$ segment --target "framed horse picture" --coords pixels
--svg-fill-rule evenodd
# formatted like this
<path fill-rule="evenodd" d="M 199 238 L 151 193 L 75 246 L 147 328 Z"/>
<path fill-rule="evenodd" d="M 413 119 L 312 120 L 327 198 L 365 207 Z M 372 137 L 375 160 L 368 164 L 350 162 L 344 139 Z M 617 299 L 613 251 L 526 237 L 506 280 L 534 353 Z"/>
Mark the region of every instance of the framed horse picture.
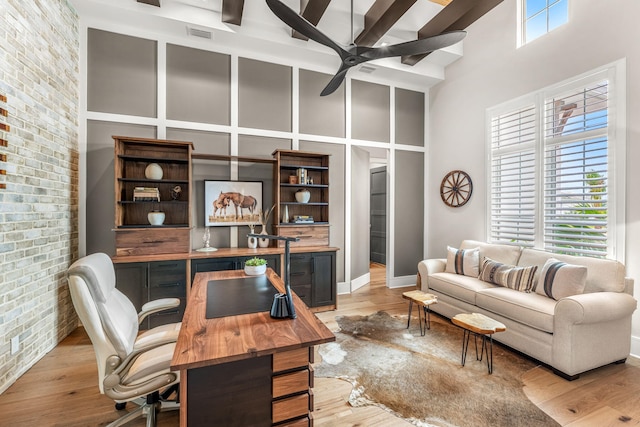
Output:
<path fill-rule="evenodd" d="M 234 226 L 255 224 L 259 224 L 260 213 L 263 209 L 263 183 L 259 181 L 224 181 L 204 180 L 205 195 L 204 199 L 205 213 L 205 226 Z"/>

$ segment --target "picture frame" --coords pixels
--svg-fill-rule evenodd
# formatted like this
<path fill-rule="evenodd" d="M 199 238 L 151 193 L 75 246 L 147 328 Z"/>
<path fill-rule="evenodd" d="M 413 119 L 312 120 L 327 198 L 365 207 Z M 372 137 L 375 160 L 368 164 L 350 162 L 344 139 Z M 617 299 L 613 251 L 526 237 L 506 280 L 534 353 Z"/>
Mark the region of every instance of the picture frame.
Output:
<path fill-rule="evenodd" d="M 260 212 L 263 210 L 263 183 L 260 181 L 232 181 L 204 180 L 204 188 L 205 226 L 235 226 L 255 224 L 259 223 Z"/>

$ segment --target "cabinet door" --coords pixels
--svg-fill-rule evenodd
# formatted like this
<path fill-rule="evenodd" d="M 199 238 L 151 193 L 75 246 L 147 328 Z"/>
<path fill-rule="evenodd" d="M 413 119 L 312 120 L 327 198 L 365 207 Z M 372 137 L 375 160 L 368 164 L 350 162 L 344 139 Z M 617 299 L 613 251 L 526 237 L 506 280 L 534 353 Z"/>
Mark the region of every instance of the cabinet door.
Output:
<path fill-rule="evenodd" d="M 166 310 L 150 315 L 148 319 L 148 326 L 152 328 L 163 324 L 181 322 L 186 305 L 186 261 L 182 260 L 173 261 L 151 262 L 149 266 L 149 278 L 148 301 L 151 301 L 162 298 L 176 298 L 180 299 L 180 304 L 178 307 Z"/>
<path fill-rule="evenodd" d="M 196 259 L 191 261 L 191 272 L 192 276 L 191 278 L 192 284 L 196 273 L 200 272 L 217 271 L 229 270 L 233 270 L 244 267 L 238 267 L 238 259 L 234 257 L 227 258 Z"/>
<path fill-rule="evenodd" d="M 124 263 L 122 264 L 115 264 L 116 288 L 124 294 L 131 302 L 135 306 L 136 311 L 140 311 L 142 306 L 147 300 L 147 263 Z"/>
<path fill-rule="evenodd" d="M 291 288 L 306 305 L 312 307 L 312 259 L 311 254 L 307 253 L 303 254 L 290 254 L 290 280 Z"/>
<path fill-rule="evenodd" d="M 332 305 L 336 304 L 336 285 L 335 262 L 335 252 L 312 253 L 312 275 L 313 279 L 312 288 L 312 301 L 313 307 Z"/>

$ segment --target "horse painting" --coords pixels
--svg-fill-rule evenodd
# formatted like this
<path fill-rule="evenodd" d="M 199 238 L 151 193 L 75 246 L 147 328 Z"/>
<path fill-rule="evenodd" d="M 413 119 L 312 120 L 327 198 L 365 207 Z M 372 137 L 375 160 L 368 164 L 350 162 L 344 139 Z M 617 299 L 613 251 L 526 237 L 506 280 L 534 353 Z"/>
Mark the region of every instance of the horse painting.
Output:
<path fill-rule="evenodd" d="M 229 199 L 223 195 L 225 194 L 221 192 L 218 198 L 219 199 L 214 200 L 213 205 L 213 217 L 216 217 L 216 213 L 218 217 L 222 216 L 222 212 L 224 209 L 224 216 L 226 216 L 227 212 L 227 208 L 229 204 Z"/>
<path fill-rule="evenodd" d="M 240 193 L 234 192 L 229 192 L 225 193 L 221 193 L 221 198 L 223 194 L 226 197 L 229 204 L 232 202 L 235 206 L 236 218 L 244 219 L 243 209 L 248 209 L 250 214 L 253 215 L 257 205 L 257 200 L 252 196 L 248 195 L 244 195 Z"/>

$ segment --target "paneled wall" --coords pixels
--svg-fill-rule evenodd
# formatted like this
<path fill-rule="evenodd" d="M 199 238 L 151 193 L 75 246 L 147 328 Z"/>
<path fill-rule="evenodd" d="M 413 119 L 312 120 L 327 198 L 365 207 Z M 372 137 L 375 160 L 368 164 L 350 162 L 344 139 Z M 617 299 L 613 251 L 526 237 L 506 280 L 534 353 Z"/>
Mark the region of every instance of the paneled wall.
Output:
<path fill-rule="evenodd" d="M 0 153 L 7 157 L 0 162 L 0 169 L 7 169 L 7 175 L 0 176 L 0 181 L 7 186 L 0 190 L 0 394 L 77 326 L 77 319 L 68 290 L 65 274 L 68 267 L 78 256 L 78 146 L 79 52 L 78 17 L 66 0 L 36 0 L 25 2 L 0 0 L 0 91 L 7 99 L 9 132 L 0 132 L 0 138 L 7 141 L 7 147 L 0 146 Z M 17 341 L 17 351 L 12 352 L 12 340 Z"/>
<path fill-rule="evenodd" d="M 113 222 L 113 157 L 111 135 L 141 136 L 193 141 L 196 154 L 218 154 L 270 159 L 277 148 L 302 150 L 330 154 L 331 177 L 330 245 L 340 247 L 337 258 L 338 282 L 348 282 L 354 278 L 351 273 L 352 253 L 359 257 L 353 264 L 360 266 L 368 262 L 368 242 L 352 241 L 346 230 L 355 219 L 350 216 L 352 190 L 347 183 L 351 178 L 351 146 L 373 147 L 391 152 L 397 149 L 395 140 L 400 139 L 420 161 L 416 165 L 420 170 L 405 172 L 420 180 L 423 176 L 425 93 L 365 81 L 349 80 L 330 96 L 320 98 L 319 93 L 332 76 L 312 70 L 299 69 L 293 64 L 280 64 L 181 45 L 161 39 L 153 40 L 89 27 L 87 39 L 87 171 L 89 176 L 87 182 L 86 251 L 114 253 Z M 273 199 L 271 166 L 256 162 L 230 162 L 195 159 L 194 164 L 194 230 L 192 236 L 193 248 L 201 247 L 204 228 L 204 179 L 260 180 L 264 182 L 264 206 L 270 206 Z M 211 244 L 215 246 L 246 246 L 247 227 L 212 227 Z M 424 253 L 420 250 L 403 262 L 414 265 L 412 272 L 402 269 L 402 274 L 415 275 L 415 266 Z M 406 237 L 414 240 L 410 247 L 424 247 L 422 236 L 407 232 Z M 419 210 L 412 211 L 412 216 L 424 218 L 422 203 Z M 399 221 L 390 229 L 407 227 L 406 223 Z"/>

